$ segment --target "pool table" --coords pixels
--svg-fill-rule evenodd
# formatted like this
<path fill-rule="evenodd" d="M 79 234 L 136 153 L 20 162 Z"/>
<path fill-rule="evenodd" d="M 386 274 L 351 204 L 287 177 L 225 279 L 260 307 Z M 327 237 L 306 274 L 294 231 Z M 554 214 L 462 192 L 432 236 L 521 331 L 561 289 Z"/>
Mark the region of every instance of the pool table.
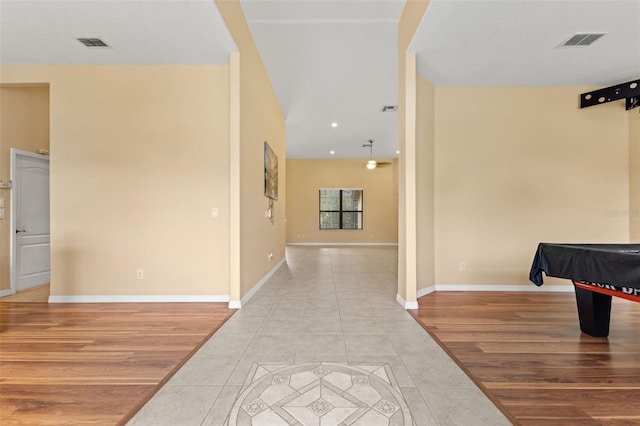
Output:
<path fill-rule="evenodd" d="M 540 287 L 543 283 L 542 273 L 554 277 L 572 279 L 575 290 L 580 326 L 583 333 L 596 337 L 607 337 L 609 333 L 611 305 L 611 297 L 616 296 L 640 303 L 640 244 L 564 244 L 540 243 L 535 254 L 529 277 L 532 282 Z"/>

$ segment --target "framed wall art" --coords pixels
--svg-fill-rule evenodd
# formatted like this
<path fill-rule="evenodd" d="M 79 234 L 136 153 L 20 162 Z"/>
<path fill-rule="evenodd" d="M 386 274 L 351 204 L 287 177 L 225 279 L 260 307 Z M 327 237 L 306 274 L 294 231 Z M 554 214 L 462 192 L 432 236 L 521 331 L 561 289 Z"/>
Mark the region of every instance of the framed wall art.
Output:
<path fill-rule="evenodd" d="M 278 160 L 277 156 L 266 141 L 264 143 L 264 195 L 274 200 L 278 200 Z"/>

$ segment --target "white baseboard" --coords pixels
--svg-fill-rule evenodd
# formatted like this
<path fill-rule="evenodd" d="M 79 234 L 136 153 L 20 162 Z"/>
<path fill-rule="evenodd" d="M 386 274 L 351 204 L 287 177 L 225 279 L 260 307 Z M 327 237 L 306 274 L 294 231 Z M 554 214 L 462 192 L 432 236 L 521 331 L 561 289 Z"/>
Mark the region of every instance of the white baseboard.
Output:
<path fill-rule="evenodd" d="M 515 285 L 475 285 L 437 284 L 418 290 L 417 293 L 417 298 L 425 296 L 436 291 L 445 292 L 451 291 L 478 292 L 482 291 L 487 292 L 574 292 L 574 285 L 546 286 L 539 287 L 534 285 L 529 286 Z"/>
<path fill-rule="evenodd" d="M 149 302 L 154 303 L 178 303 L 193 302 L 198 303 L 225 302 L 229 301 L 229 295 L 50 295 L 48 301 L 50 303 L 145 303 Z"/>
<path fill-rule="evenodd" d="M 271 277 L 285 262 L 287 258 L 283 258 L 266 274 L 265 274 L 261 280 L 253 286 L 251 290 L 240 300 L 233 300 L 229 301 L 228 307 L 231 309 L 239 309 L 251 299 L 260 289 Z"/>
<path fill-rule="evenodd" d="M 373 243 L 335 243 L 327 242 L 323 243 L 319 242 L 313 242 L 297 243 L 289 242 L 285 245 L 296 246 L 398 246 L 398 243 L 389 242 Z"/>
<path fill-rule="evenodd" d="M 396 296 L 396 301 L 405 309 L 418 309 L 418 303 L 417 301 L 413 302 L 406 302 L 398 293 Z"/>
<path fill-rule="evenodd" d="M 574 285 L 568 285 L 543 286 L 529 285 L 491 285 L 447 284 L 435 284 L 435 291 L 463 291 L 470 292 L 477 291 L 500 292 L 574 292 Z"/>
<path fill-rule="evenodd" d="M 428 294 L 432 293 L 436 291 L 436 287 L 435 285 L 433 286 L 429 286 L 425 288 L 417 290 L 417 298 L 419 298 Z"/>
<path fill-rule="evenodd" d="M 10 296 L 15 294 L 16 293 L 11 290 L 13 289 L 6 289 L 4 290 L 0 290 L 0 297 Z"/>

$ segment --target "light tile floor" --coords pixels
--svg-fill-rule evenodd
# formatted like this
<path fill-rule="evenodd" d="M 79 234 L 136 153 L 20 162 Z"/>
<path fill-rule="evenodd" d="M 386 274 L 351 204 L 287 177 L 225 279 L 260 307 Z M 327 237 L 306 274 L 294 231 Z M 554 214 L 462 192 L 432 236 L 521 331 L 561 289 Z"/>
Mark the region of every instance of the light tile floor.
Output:
<path fill-rule="evenodd" d="M 286 262 L 239 312 L 235 314 L 172 378 L 130 421 L 130 425 L 300 426 L 361 425 L 484 425 L 497 426 L 511 424 L 490 401 L 416 322 L 395 300 L 397 289 L 397 248 L 388 246 L 342 247 L 288 246 Z"/>

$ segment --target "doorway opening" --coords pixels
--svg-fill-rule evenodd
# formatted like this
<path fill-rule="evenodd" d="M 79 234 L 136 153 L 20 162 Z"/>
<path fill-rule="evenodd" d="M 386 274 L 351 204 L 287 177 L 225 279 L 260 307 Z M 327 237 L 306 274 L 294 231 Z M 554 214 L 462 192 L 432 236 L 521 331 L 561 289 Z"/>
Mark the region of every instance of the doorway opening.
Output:
<path fill-rule="evenodd" d="M 50 284 L 50 237 L 49 180 L 49 160 L 47 156 L 19 150 L 11 148 L 11 179 L 13 186 L 11 193 L 11 215 L 10 234 L 12 238 L 10 258 L 11 292 L 14 293 Z"/>

